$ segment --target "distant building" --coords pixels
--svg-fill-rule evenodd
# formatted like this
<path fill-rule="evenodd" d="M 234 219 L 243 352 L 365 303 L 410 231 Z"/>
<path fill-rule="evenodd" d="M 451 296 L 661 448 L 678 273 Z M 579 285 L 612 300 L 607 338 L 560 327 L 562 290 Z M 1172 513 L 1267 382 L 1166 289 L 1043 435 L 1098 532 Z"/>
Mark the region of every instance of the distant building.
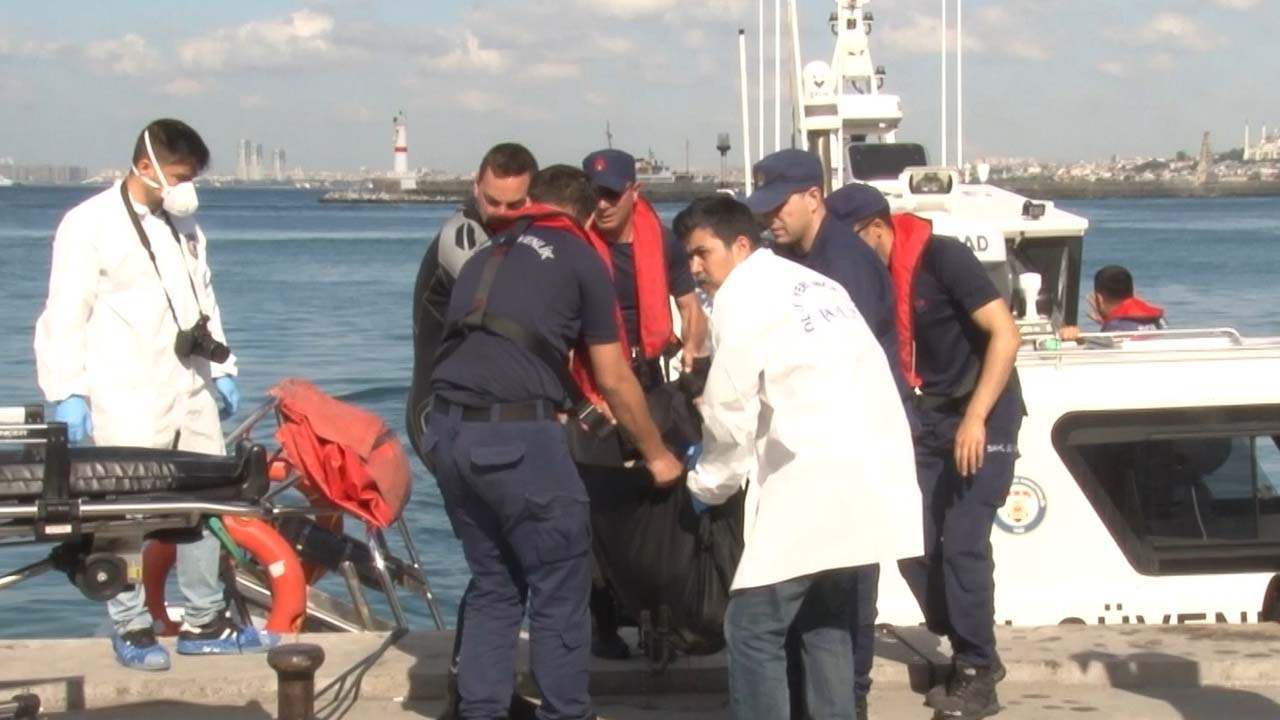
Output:
<path fill-rule="evenodd" d="M 286 152 L 282 149 L 277 149 L 272 152 L 273 162 L 274 180 L 277 182 L 283 182 L 286 174 Z"/>
<path fill-rule="evenodd" d="M 242 139 L 238 142 L 237 153 L 237 178 L 241 181 L 246 181 L 249 179 L 250 167 L 250 141 L 247 139 Z"/>

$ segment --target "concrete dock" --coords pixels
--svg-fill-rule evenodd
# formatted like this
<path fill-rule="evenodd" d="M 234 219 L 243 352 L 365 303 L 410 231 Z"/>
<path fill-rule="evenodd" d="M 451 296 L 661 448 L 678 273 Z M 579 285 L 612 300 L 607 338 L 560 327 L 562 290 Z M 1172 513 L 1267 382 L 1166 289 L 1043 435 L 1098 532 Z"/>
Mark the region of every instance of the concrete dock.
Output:
<path fill-rule="evenodd" d="M 1009 675 L 1000 688 L 1003 718 L 1037 720 L 1074 717 L 1183 718 L 1277 720 L 1280 709 L 1280 625 L 1126 626 L 998 628 L 1000 648 Z M 173 657 L 173 669 L 164 673 L 142 673 L 117 666 L 105 639 L 0 641 L 0 700 L 25 691 L 38 692 L 50 718 L 185 718 L 274 718 L 276 678 L 262 655 L 223 657 Z M 411 633 L 392 645 L 385 634 L 308 634 L 295 639 L 323 646 L 327 658 L 317 677 L 317 689 L 328 688 L 317 700 L 318 718 L 431 718 L 441 708 L 452 637 L 449 633 Z M 658 672 L 643 659 L 593 662 L 591 684 L 601 717 L 617 720 L 672 718 L 691 720 L 727 718 L 727 679 L 723 654 L 700 658 L 682 658 Z M 878 637 L 872 708 L 874 718 L 929 718 L 932 712 L 921 705 L 921 693 L 945 670 L 944 643 L 920 628 L 881 628 Z M 521 651 L 519 681 L 522 692 L 537 696 Z"/>

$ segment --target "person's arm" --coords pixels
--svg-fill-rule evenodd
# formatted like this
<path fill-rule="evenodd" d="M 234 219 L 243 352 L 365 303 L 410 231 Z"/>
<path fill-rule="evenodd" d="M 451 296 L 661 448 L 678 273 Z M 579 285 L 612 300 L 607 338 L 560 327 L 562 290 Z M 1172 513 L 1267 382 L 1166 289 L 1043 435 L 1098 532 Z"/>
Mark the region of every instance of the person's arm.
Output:
<path fill-rule="evenodd" d="M 86 326 L 92 314 L 97 295 L 99 264 L 93 237 L 95 229 L 86 225 L 78 216 L 68 215 L 58 227 L 53 244 L 48 294 L 45 307 L 36 324 L 34 343 L 38 382 L 47 400 L 54 402 L 63 400 L 73 395 L 89 396 L 89 384 L 86 365 Z"/>
<path fill-rule="evenodd" d="M 220 308 L 212 284 L 212 275 L 208 259 L 208 243 L 202 231 L 197 227 L 200 249 L 198 266 L 200 270 L 199 282 L 202 288 L 204 296 L 201 303 L 210 318 L 209 329 L 215 339 L 229 346 L 224 331 Z M 211 375 L 215 378 L 226 376 L 234 376 L 238 374 L 237 358 L 233 352 L 224 363 L 211 363 Z"/>
<path fill-rule="evenodd" d="M 980 329 L 988 335 L 989 339 L 978 380 L 955 438 L 955 459 L 957 468 L 962 475 L 972 475 L 983 465 L 986 435 L 985 428 L 986 419 L 1006 386 L 1012 373 L 1021 338 L 1008 306 L 1002 299 L 995 299 L 973 312 L 971 316 Z"/>
<path fill-rule="evenodd" d="M 644 459 L 658 486 L 665 487 L 674 483 L 683 472 L 682 465 L 664 445 L 660 434 L 650 415 L 642 390 L 633 373 L 620 342 L 602 344 L 589 344 L 588 349 L 594 379 L 617 421 L 627 432 Z"/>
<path fill-rule="evenodd" d="M 756 466 L 755 449 L 760 410 L 760 393 L 766 348 L 759 340 L 756 314 L 749 308 L 733 308 L 730 298 L 723 298 L 724 302 L 717 302 L 715 343 L 717 348 L 700 404 L 703 421 L 703 451 L 694 471 L 690 472 L 687 483 L 692 495 L 707 505 L 721 504 L 738 491 Z"/>
<path fill-rule="evenodd" d="M 693 368 L 694 360 L 703 353 L 706 344 L 707 326 L 707 319 L 693 291 L 675 298 L 675 302 L 681 317 L 682 351 L 682 368 L 687 372 Z"/>
<path fill-rule="evenodd" d="M 692 369 L 696 357 L 704 354 L 707 336 L 707 318 L 697 298 L 696 287 L 691 270 L 686 249 L 665 225 L 663 231 L 664 249 L 669 293 L 674 298 L 681 322 L 682 368 L 686 373 Z"/>

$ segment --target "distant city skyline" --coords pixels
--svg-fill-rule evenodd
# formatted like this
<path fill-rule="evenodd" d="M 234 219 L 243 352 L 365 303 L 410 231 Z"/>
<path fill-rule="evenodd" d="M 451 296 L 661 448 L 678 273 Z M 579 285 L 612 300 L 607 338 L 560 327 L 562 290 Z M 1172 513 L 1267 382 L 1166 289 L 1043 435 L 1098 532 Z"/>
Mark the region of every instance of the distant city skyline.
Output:
<path fill-rule="evenodd" d="M 135 6 L 6 3 L 0 10 L 0 154 L 23 164 L 77 165 L 97 169 L 124 167 L 134 135 L 149 119 L 168 115 L 188 120 L 204 135 L 214 153 L 213 174 L 236 177 L 239 139 L 287 150 L 290 169 L 385 172 L 391 168 L 391 118 L 402 108 L 408 117 L 409 166 L 466 175 L 489 145 L 502 140 L 524 141 L 543 162 L 572 162 L 605 143 L 605 123 L 611 123 L 615 145 L 642 157 L 650 149 L 674 168 L 683 169 L 687 139 L 694 169 L 717 171 L 716 135 L 727 131 L 741 165 L 735 31 L 748 29 L 753 117 L 755 112 L 755 0 L 560 0 L 544 3 L 510 0 L 399 2 L 228 0 L 186 8 L 181 16 L 161 17 Z M 1280 3 L 1251 0 L 1128 0 L 1124 3 L 1081 3 L 1064 0 L 971 0 L 965 4 L 965 158 L 1028 156 L 1053 161 L 1195 153 L 1203 130 L 1211 131 L 1216 149 L 1241 147 L 1244 125 L 1280 127 L 1280 92 L 1263 69 L 1275 67 L 1272 32 L 1280 25 Z M 874 0 L 876 24 L 871 40 L 876 63 L 888 67 L 886 90 L 902 96 L 906 116 L 899 139 L 922 143 L 937 156 L 939 3 L 935 0 Z M 829 0 L 799 0 L 804 60 L 830 59 Z M 772 73 L 772 26 L 767 28 L 766 73 Z M 274 175 L 274 156 L 268 152 L 259 171 Z"/>

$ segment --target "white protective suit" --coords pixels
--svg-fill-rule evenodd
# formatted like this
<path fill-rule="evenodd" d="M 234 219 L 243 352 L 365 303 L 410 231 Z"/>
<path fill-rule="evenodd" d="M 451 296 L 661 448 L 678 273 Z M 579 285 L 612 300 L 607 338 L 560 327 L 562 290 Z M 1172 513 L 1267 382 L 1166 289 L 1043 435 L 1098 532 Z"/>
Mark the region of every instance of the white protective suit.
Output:
<path fill-rule="evenodd" d="M 708 504 L 721 504 L 752 476 L 746 506 L 744 551 L 731 588 L 735 590 L 768 585 L 830 569 L 859 566 L 923 554 L 922 508 L 908 423 L 884 353 L 843 288 L 819 274 L 761 248 L 732 270 L 715 297 L 711 323 L 716 351 L 703 396 L 703 455 L 687 481 L 692 494 Z"/>
<path fill-rule="evenodd" d="M 34 346 L 40 387 L 48 401 L 56 402 L 75 394 L 89 398 L 94 444 L 171 448 L 177 435 L 180 449 L 216 454 L 225 452 L 212 378 L 237 374 L 234 355 L 221 365 L 195 356 L 180 361 L 173 348 L 178 329 L 165 298 L 166 289 L 179 321 L 188 329 L 197 321 L 201 309 L 210 316 L 209 329 L 217 340 L 226 343 L 206 255 L 206 239 L 193 218 L 171 217 L 180 239 L 176 242 L 166 222 L 142 204 L 132 203 L 152 246 L 160 276 L 145 251 L 126 210 L 118 182 L 67 212 L 55 234 L 48 296 L 45 309 L 37 321 Z"/>

